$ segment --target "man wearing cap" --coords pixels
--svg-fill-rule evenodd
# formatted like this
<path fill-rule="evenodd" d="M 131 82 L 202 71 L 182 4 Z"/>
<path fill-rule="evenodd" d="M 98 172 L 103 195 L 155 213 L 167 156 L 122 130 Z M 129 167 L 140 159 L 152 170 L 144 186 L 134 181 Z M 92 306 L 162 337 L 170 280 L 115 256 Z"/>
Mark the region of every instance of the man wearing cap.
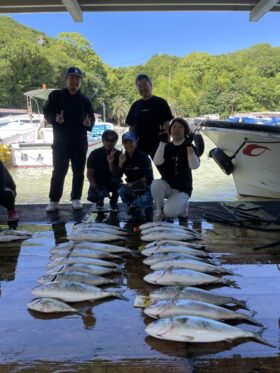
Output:
<path fill-rule="evenodd" d="M 120 150 L 115 148 L 118 138 L 117 132 L 113 130 L 105 130 L 102 135 L 102 140 L 103 146 L 92 151 L 87 160 L 87 175 L 90 185 L 88 192 L 88 200 L 96 204 L 96 208 L 99 210 L 103 208 L 104 204 L 104 197 L 110 197 L 110 206 L 112 212 L 117 211 L 118 191 L 120 184 L 120 178 L 117 178 L 115 174 L 119 161 Z"/>
<path fill-rule="evenodd" d="M 153 203 L 150 188 L 151 183 L 153 179 L 153 173 L 150 158 L 143 152 L 138 149 L 137 144 L 137 136 L 132 132 L 125 132 L 122 137 L 122 142 L 125 152 L 122 152 L 119 156 L 119 163 L 116 172 L 117 177 L 121 177 L 124 173 L 126 177 L 126 183 L 121 185 L 119 192 L 122 201 L 128 205 L 129 209 L 129 214 L 139 209 L 151 207 Z"/>
<path fill-rule="evenodd" d="M 92 106 L 90 100 L 80 92 L 80 88 L 83 75 L 82 71 L 76 67 L 70 67 L 66 72 L 66 88 L 59 90 L 55 90 L 51 92 L 44 108 L 44 114 L 45 118 L 53 127 L 53 170 L 49 194 L 50 202 L 46 209 L 47 212 L 55 212 L 59 207 L 59 202 L 63 192 L 64 180 L 68 170 L 70 160 L 73 173 L 71 197 L 72 205 L 73 209 L 78 210 L 82 209 L 81 198 L 84 180 L 84 171 L 88 146 L 87 131 L 91 131 L 94 124 L 95 119 Z"/>
<path fill-rule="evenodd" d="M 136 133 L 138 140 L 138 148 L 153 158 L 158 147 L 159 143 L 158 134 L 164 129 L 168 130 L 169 123 L 173 117 L 168 103 L 163 98 L 152 95 L 152 83 L 150 78 L 145 74 L 138 74 L 135 80 L 135 84 L 141 97 L 141 98 L 133 103 L 126 118 L 126 124 L 129 125 L 129 130 Z"/>

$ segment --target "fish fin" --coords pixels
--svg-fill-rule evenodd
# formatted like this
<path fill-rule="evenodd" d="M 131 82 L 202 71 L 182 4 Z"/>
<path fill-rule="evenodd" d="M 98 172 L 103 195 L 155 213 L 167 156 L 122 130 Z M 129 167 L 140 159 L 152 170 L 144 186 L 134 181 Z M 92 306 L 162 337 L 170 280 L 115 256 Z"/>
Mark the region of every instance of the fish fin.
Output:
<path fill-rule="evenodd" d="M 241 300 L 234 298 L 232 298 L 232 303 L 234 303 L 239 306 L 249 311 L 250 311 L 250 309 L 247 305 L 247 300 Z"/>
<path fill-rule="evenodd" d="M 257 332 L 252 332 L 252 338 L 256 341 L 262 344 L 266 345 L 270 347 L 276 348 L 277 346 L 274 345 L 270 343 L 264 339 L 262 337 L 263 332 L 268 328 L 264 327 L 259 331 Z"/>
<path fill-rule="evenodd" d="M 123 295 L 124 290 L 123 292 L 116 292 L 112 293 L 112 295 L 119 299 L 123 300 L 128 301 L 129 299 Z"/>
<path fill-rule="evenodd" d="M 228 279 L 224 279 L 224 282 L 223 283 L 231 287 L 239 289 L 241 288 L 235 283 L 237 282 Z"/>

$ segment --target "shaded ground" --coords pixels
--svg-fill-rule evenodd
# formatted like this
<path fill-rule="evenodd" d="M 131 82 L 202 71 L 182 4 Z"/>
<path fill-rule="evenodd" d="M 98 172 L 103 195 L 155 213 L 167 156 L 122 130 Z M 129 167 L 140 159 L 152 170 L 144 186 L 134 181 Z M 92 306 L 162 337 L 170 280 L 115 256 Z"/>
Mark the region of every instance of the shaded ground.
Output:
<path fill-rule="evenodd" d="M 253 251 L 254 246 L 275 242 L 280 239 L 279 225 L 261 224 L 258 220 L 260 216 L 267 221 L 279 214 L 280 201 L 262 202 L 257 201 L 254 205 L 246 204 L 243 208 L 255 216 L 249 222 L 254 229 L 230 224 L 234 220 L 236 215 L 232 214 L 232 206 L 224 207 L 218 203 L 191 203 L 189 220 L 181 223 L 194 228 L 202 234 L 202 241 L 223 266 L 233 271 L 235 275 L 226 277 L 236 282 L 239 288 L 224 286 L 212 288 L 216 293 L 231 295 L 237 298 L 246 299 L 250 310 L 257 312 L 253 317 L 266 326 L 262 336 L 277 347 L 268 347 L 249 340 L 207 344 L 190 344 L 157 340 L 146 335 L 144 328 L 152 320 L 143 314 L 142 309 L 132 307 L 136 294 L 145 295 L 155 287 L 143 281 L 143 277 L 149 272 L 149 268 L 143 265 L 141 256 L 125 258 L 120 275 L 114 276 L 121 282 L 117 289 L 123 291 L 128 301 L 112 299 L 92 304 L 86 302 L 75 304 L 82 315 L 60 315 L 44 316 L 27 310 L 26 305 L 32 298 L 31 289 L 37 285 L 37 279 L 45 274 L 49 260 L 49 250 L 57 243 L 65 241 L 71 232 L 74 221 L 80 221 L 93 207 L 87 204 L 81 212 L 73 212 L 70 205 L 63 205 L 59 214 L 45 214 L 45 205 L 17 206 L 21 219 L 18 229 L 26 229 L 35 233 L 31 239 L 13 244 L 1 244 L 0 251 L 0 372 L 79 372 L 83 373 L 96 372 L 151 372 L 159 369 L 163 372 L 262 372 L 279 372 L 280 306 L 280 246 Z M 130 234 L 125 242 L 116 243 L 136 250 L 143 243 L 134 229 L 138 224 L 129 218 L 122 207 L 119 215 L 115 218 Z M 245 330 L 257 331 L 261 329 L 251 324 L 231 322 Z M 103 214 L 93 214 L 93 218 L 108 219 L 107 212 Z M 214 220 L 227 218 L 226 224 Z M 5 211 L 1 210 L 0 221 L 5 217 Z M 256 204 L 261 205 L 263 209 L 255 209 Z M 210 214 L 210 220 L 205 218 L 205 214 Z M 237 310 L 249 314 L 248 310 Z"/>

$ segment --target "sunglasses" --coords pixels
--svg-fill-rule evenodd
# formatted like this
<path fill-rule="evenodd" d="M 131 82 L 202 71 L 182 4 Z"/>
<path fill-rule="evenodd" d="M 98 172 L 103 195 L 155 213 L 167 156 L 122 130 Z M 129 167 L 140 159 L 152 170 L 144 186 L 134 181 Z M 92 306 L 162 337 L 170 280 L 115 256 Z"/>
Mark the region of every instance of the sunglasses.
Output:
<path fill-rule="evenodd" d="M 113 143 L 117 140 L 109 138 L 104 138 L 104 141 Z"/>

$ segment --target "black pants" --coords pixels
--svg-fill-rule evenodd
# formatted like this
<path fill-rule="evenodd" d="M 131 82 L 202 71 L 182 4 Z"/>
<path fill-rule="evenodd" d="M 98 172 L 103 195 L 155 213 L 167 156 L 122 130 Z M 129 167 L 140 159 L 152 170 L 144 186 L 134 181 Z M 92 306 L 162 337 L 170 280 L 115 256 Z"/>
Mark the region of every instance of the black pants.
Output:
<path fill-rule="evenodd" d="M 88 193 L 88 197 L 87 199 L 91 202 L 95 203 L 104 200 L 104 198 L 109 197 L 109 194 L 111 191 L 112 195 L 110 198 L 110 202 L 115 204 L 118 200 L 119 194 L 118 195 L 118 190 L 120 185 L 120 181 L 114 178 L 112 178 L 112 180 L 103 184 L 99 183 L 97 184 L 96 188 L 90 187 L 89 188 Z"/>
<path fill-rule="evenodd" d="M 69 165 L 69 161 L 71 161 L 71 166 L 73 174 L 71 195 L 70 196 L 72 200 L 81 198 L 84 180 L 84 173 L 86 161 L 86 157 L 88 146 L 86 139 L 81 141 L 63 142 L 55 141 L 52 146 L 53 154 L 53 169 L 49 196 L 50 200 L 54 202 L 58 202 L 62 196 L 65 177 L 68 171 Z"/>
<path fill-rule="evenodd" d="M 4 206 L 9 211 L 10 211 L 14 210 L 15 206 L 15 198 L 16 194 L 15 191 L 14 191 L 10 189 L 4 189 L 0 191 L 0 205 Z"/>

